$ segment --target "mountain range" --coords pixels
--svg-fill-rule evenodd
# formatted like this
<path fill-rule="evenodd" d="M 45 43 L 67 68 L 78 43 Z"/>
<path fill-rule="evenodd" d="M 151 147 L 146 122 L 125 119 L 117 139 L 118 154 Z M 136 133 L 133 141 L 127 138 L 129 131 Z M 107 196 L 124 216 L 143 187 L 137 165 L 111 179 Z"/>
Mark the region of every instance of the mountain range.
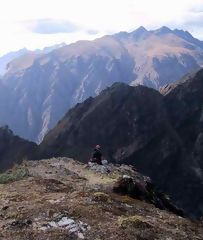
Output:
<path fill-rule="evenodd" d="M 16 136 L 6 127 L 0 129 L 0 164 L 1 170 L 11 167 L 14 163 L 18 163 L 25 159 L 38 159 L 56 157 L 71 157 L 82 162 L 88 162 L 91 156 L 91 152 L 96 144 L 100 144 L 102 147 L 103 157 L 114 163 L 133 165 L 139 172 L 150 177 L 160 190 L 170 195 L 174 203 L 185 211 L 188 216 L 196 218 L 203 215 L 202 209 L 203 191 L 203 127 L 203 69 L 191 73 L 174 83 L 165 86 L 158 91 L 154 89 L 143 86 L 130 86 L 124 83 L 116 83 L 104 90 L 95 98 L 91 97 L 69 110 L 63 118 L 58 123 L 45 137 L 40 146 L 22 139 Z"/>
<path fill-rule="evenodd" d="M 203 42 L 196 39 L 187 31 L 177 30 L 172 30 L 166 27 L 151 31 L 146 30 L 143 26 L 130 33 L 122 32 L 112 35 L 108 35 L 93 41 L 81 41 L 65 46 L 56 49 L 50 52 L 42 53 L 38 54 L 32 53 L 25 54 L 15 59 L 8 64 L 8 70 L 0 81 L 0 125 L 8 125 L 12 129 L 14 133 L 24 138 L 40 143 L 45 135 L 64 115 L 67 111 L 77 103 L 83 101 L 90 96 L 96 96 L 105 88 L 112 85 L 115 82 L 123 82 L 133 86 L 138 85 L 145 85 L 157 89 L 167 84 L 174 82 L 187 73 L 203 65 Z"/>
<path fill-rule="evenodd" d="M 169 194 L 178 206 L 182 208 L 191 216 L 202 216 L 203 186 L 203 166 L 202 162 L 203 158 L 203 69 L 187 75 L 177 82 L 164 87 L 159 91 L 143 86 L 137 86 L 133 87 L 123 83 L 116 83 L 103 91 L 95 98 L 90 97 L 82 103 L 80 103 L 70 110 L 46 136 L 40 145 L 40 151 L 44 157 L 59 156 L 68 156 L 86 163 L 91 158 L 91 152 L 96 144 L 101 144 L 104 157 L 115 163 L 125 163 L 135 166 L 139 171 L 148 176 L 159 186 L 161 190 Z"/>

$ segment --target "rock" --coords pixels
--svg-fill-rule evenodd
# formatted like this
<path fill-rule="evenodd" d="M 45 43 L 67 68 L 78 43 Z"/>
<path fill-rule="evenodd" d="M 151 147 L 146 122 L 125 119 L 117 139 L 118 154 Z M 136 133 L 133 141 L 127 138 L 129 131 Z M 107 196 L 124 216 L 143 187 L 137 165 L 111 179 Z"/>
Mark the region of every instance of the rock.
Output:
<path fill-rule="evenodd" d="M 111 169 L 109 165 L 100 165 L 96 163 L 89 162 L 88 164 L 89 168 L 90 169 L 99 173 L 103 174 L 107 174 L 112 171 L 111 170 Z"/>
<path fill-rule="evenodd" d="M 74 220 L 70 219 L 66 218 L 68 217 L 63 217 L 58 223 L 59 227 L 64 227 L 69 225 L 74 224 Z"/>
<path fill-rule="evenodd" d="M 107 162 L 109 161 L 105 160 L 100 161 L 102 162 L 102 165 L 107 165 L 109 163 Z"/>
<path fill-rule="evenodd" d="M 55 222 L 54 221 L 47 223 L 52 227 L 56 228 L 60 226 Z"/>
<path fill-rule="evenodd" d="M 78 238 L 82 239 L 86 239 L 85 238 L 83 234 L 79 232 L 78 235 L 77 233 Z"/>
<path fill-rule="evenodd" d="M 132 178 L 128 175 L 123 175 L 123 179 L 129 179 Z"/>
<path fill-rule="evenodd" d="M 141 178 L 140 176 L 134 177 L 135 178 L 128 176 L 124 175 L 124 176 L 118 179 L 113 188 L 113 192 L 121 194 L 127 195 L 126 194 L 133 198 L 138 198 L 136 199 L 144 200 L 147 202 L 154 204 L 157 208 L 161 209 L 165 209 L 174 213 L 181 216 L 184 216 L 184 212 L 180 209 L 175 206 L 170 200 L 169 197 L 162 193 L 156 190 L 155 185 L 151 182 L 152 181 L 148 182 L 149 178 L 145 177 Z"/>
<path fill-rule="evenodd" d="M 68 232 L 73 234 L 77 236 L 78 238 L 83 239 L 84 239 L 84 233 L 89 230 L 90 230 L 90 226 L 88 226 L 88 224 L 81 222 L 83 221 L 78 221 L 74 220 L 71 218 L 69 218 L 63 214 L 59 214 L 54 216 L 56 220 L 55 220 L 48 222 L 47 223 L 42 225 L 39 229 L 45 231 L 48 229 L 55 228 L 62 229 L 66 229 Z"/>

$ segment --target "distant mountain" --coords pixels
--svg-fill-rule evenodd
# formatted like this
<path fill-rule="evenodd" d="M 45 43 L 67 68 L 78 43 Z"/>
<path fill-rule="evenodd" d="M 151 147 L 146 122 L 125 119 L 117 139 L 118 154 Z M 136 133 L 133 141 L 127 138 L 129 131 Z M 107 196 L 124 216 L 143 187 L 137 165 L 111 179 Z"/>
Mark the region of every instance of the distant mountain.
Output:
<path fill-rule="evenodd" d="M 161 89 L 161 94 L 156 90 L 142 86 L 131 87 L 123 83 L 116 83 L 111 87 L 101 92 L 101 94 L 95 98 L 89 98 L 82 103 L 78 104 L 67 113 L 64 117 L 46 136 L 40 146 L 41 150 L 45 156 L 69 156 L 84 162 L 88 161 L 92 150 L 95 144 L 101 144 L 105 158 L 114 162 L 132 164 L 141 172 L 151 177 L 154 182 L 165 192 L 170 194 L 173 198 L 178 206 L 182 207 L 190 215 L 203 216 L 202 204 L 203 198 L 203 90 L 203 69 L 198 71 L 188 75 L 176 83 L 167 86 Z"/>
<path fill-rule="evenodd" d="M 0 172 L 12 167 L 15 164 L 31 158 L 36 158 L 37 156 L 37 151 L 38 147 L 35 143 L 29 142 L 14 135 L 12 131 L 6 126 L 0 128 Z"/>
<path fill-rule="evenodd" d="M 46 54 L 52 51 L 62 47 L 66 46 L 66 43 L 59 43 L 61 44 L 57 44 L 47 47 L 46 47 L 41 50 L 42 49 L 37 49 L 33 51 L 36 53 L 41 53 Z"/>
<path fill-rule="evenodd" d="M 203 63 L 203 49 L 202 42 L 194 38 L 187 32 L 180 30 L 172 30 L 166 27 L 161 28 L 153 31 L 147 31 L 143 26 L 130 33 L 123 32 L 113 35 L 106 36 L 92 41 L 79 41 L 73 44 L 67 45 L 45 54 L 41 53 L 37 55 L 30 53 L 12 61 L 9 65 L 8 71 L 2 80 L 2 84 L 6 90 L 4 101 L 8 107 L 0 107 L 0 124 L 8 124 L 15 133 L 27 139 L 40 142 L 49 129 L 51 129 L 64 115 L 69 109 L 77 103 L 83 101 L 90 96 L 96 96 L 105 88 L 111 85 L 115 82 L 123 82 L 132 85 L 145 85 L 157 89 L 167 84 L 175 81 L 190 71 L 199 68 Z"/>
<path fill-rule="evenodd" d="M 29 52 L 30 51 L 25 48 L 21 49 L 19 51 L 11 52 L 10 52 L 0 57 L 0 76 L 2 76 L 6 73 L 7 69 L 7 64 L 14 59 L 19 57 Z"/>
<path fill-rule="evenodd" d="M 45 54 L 50 52 L 60 47 L 62 47 L 66 45 L 65 43 L 60 43 L 62 44 L 57 44 L 49 47 L 45 47 L 45 48 L 41 50 L 39 49 L 32 51 L 25 48 L 18 50 L 19 51 L 10 52 L 0 57 L 0 76 L 2 76 L 7 72 L 8 68 L 8 66 L 7 65 L 14 60 L 19 58 L 19 57 L 23 56 L 27 54 L 29 55 L 30 54 L 34 55 L 37 54 Z"/>

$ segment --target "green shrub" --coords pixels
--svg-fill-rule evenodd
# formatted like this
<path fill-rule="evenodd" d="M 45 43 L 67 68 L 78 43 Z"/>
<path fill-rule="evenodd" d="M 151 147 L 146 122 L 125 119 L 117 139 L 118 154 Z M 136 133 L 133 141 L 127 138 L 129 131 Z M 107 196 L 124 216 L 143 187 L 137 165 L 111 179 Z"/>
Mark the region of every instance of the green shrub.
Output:
<path fill-rule="evenodd" d="M 8 171 L 4 173 L 0 174 L 0 184 L 4 184 L 20 180 L 25 178 L 29 176 L 29 172 L 27 168 L 26 167 L 24 168 L 16 168 Z"/>

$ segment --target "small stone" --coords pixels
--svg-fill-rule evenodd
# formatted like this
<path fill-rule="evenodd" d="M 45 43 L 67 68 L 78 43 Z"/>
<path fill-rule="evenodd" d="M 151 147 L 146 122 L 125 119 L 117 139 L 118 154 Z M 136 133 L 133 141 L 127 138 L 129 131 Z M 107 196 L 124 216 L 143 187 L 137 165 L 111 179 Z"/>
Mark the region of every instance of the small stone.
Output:
<path fill-rule="evenodd" d="M 58 223 L 59 226 L 61 227 L 65 227 L 66 226 L 74 223 L 74 220 L 70 219 L 66 218 L 68 217 L 63 217 Z"/>
<path fill-rule="evenodd" d="M 55 222 L 54 221 L 47 223 L 52 227 L 57 228 L 58 226 L 59 225 Z"/>
<path fill-rule="evenodd" d="M 44 231 L 48 229 L 48 228 L 44 226 L 39 229 L 43 231 Z"/>
<path fill-rule="evenodd" d="M 75 226 L 74 228 L 69 229 L 69 232 L 74 233 L 78 232 L 79 230 L 79 228 Z M 68 226 L 65 228 L 68 229 Z"/>
<path fill-rule="evenodd" d="M 58 215 L 59 214 L 55 213 L 53 215 L 54 218 L 58 217 Z"/>
<path fill-rule="evenodd" d="M 130 204 L 126 204 L 124 205 L 128 208 L 132 208 L 134 206 L 128 205 Z"/>
<path fill-rule="evenodd" d="M 74 223 L 72 223 L 68 225 L 67 224 L 66 229 L 68 229 L 70 230 L 76 228 L 78 226 Z M 77 228 L 77 230 L 78 230 L 78 229 Z"/>
<path fill-rule="evenodd" d="M 123 178 L 124 179 L 128 179 L 132 178 L 128 175 L 123 175 L 122 179 Z"/>
<path fill-rule="evenodd" d="M 78 238 L 83 239 L 85 238 L 83 234 L 79 232 L 77 235 L 78 235 Z"/>

